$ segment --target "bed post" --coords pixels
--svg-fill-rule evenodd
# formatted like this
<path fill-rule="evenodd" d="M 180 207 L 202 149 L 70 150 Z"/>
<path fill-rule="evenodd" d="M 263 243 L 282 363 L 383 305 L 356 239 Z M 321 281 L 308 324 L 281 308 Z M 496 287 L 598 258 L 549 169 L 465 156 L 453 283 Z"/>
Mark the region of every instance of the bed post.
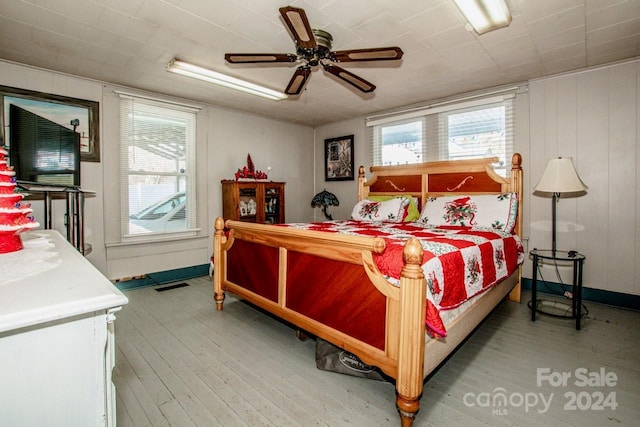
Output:
<path fill-rule="evenodd" d="M 401 426 L 410 427 L 419 409 L 419 399 L 423 390 L 424 354 L 425 348 L 426 285 L 421 267 L 423 256 L 423 248 L 417 239 L 411 238 L 406 243 L 403 251 L 404 265 L 401 275 L 400 292 L 400 327 L 398 365 L 398 371 L 396 384 L 397 394 L 396 404 L 401 418 Z"/>
<path fill-rule="evenodd" d="M 518 197 L 518 214 L 515 228 L 515 232 L 522 240 L 523 206 L 523 181 L 522 156 L 518 153 L 514 153 L 512 157 L 512 166 L 510 176 L 511 191 L 517 193 Z M 518 266 L 518 282 L 511 292 L 509 293 L 508 300 L 516 302 L 520 302 L 521 298 L 522 266 Z"/>
<path fill-rule="evenodd" d="M 221 311 L 223 307 L 223 302 L 225 298 L 225 294 L 222 288 L 222 275 L 224 268 L 222 253 L 222 246 L 226 241 L 226 237 L 224 233 L 224 221 L 222 217 L 217 217 L 214 223 L 214 227 L 215 231 L 214 236 L 214 265 L 213 276 L 214 298 L 217 310 Z"/>

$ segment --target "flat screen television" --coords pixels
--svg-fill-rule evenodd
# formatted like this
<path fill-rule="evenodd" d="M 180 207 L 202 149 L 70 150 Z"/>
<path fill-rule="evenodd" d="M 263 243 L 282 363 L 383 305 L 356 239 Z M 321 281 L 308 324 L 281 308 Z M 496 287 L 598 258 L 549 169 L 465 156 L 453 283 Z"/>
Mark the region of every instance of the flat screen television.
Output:
<path fill-rule="evenodd" d="M 80 187 L 80 134 L 71 129 L 65 127 L 11 103 L 9 112 L 10 134 L 10 142 L 9 146 L 10 162 L 16 173 L 16 180 L 20 183 L 40 184 L 49 186 Z"/>

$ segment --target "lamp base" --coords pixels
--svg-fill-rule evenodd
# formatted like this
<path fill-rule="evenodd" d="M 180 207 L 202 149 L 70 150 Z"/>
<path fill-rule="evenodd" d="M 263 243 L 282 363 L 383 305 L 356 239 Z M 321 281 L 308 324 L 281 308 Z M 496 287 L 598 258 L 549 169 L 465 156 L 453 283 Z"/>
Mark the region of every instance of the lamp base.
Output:
<path fill-rule="evenodd" d="M 323 206 L 322 211 L 324 215 L 327 220 L 333 220 L 332 216 L 331 214 L 327 212 L 327 207 L 325 206 Z"/>
<path fill-rule="evenodd" d="M 571 304 L 559 301 L 548 300 L 540 299 L 536 300 L 535 308 L 536 312 L 542 314 L 554 317 L 573 319 L 572 308 Z M 533 303 L 530 299 L 527 304 L 530 309 L 533 309 Z"/>

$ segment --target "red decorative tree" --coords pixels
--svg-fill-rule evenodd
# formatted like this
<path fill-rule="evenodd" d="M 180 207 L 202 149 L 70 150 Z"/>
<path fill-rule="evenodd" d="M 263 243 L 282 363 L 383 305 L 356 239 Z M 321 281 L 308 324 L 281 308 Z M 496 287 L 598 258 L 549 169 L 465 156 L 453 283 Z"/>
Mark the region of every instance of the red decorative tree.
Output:
<path fill-rule="evenodd" d="M 235 174 L 235 179 L 237 180 L 241 178 L 256 179 L 256 180 L 263 179 L 267 179 L 267 174 L 263 172 L 258 170 L 256 172 L 254 164 L 251 158 L 250 154 L 248 154 L 247 159 L 247 166 L 243 167 L 244 168 L 238 170 Z"/>
<path fill-rule="evenodd" d="M 8 166 L 5 156 L 9 153 L 2 147 L 0 147 L 0 254 L 21 250 L 23 247 L 20 232 L 36 228 L 40 225 L 34 219 L 32 215 L 32 210 L 29 204 L 21 203 L 24 194 L 15 192 L 16 184 L 15 173 L 12 166 Z"/>

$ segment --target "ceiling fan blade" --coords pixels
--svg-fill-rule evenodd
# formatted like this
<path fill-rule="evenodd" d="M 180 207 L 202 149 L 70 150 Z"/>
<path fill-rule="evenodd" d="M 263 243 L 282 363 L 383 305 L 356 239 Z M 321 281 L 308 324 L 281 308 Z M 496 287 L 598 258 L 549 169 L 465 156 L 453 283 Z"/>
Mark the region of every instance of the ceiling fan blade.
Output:
<path fill-rule="evenodd" d="M 281 62 L 294 62 L 297 60 L 297 56 L 292 54 L 268 53 L 227 53 L 225 56 L 225 60 L 230 63 L 258 63 Z"/>
<path fill-rule="evenodd" d="M 289 6 L 279 8 L 279 11 L 286 25 L 295 39 L 296 45 L 304 49 L 311 49 L 316 48 L 317 44 L 310 25 L 305 12 L 303 9 Z"/>
<path fill-rule="evenodd" d="M 360 49 L 336 51 L 331 53 L 337 62 L 375 61 L 386 60 L 397 60 L 402 58 L 404 52 L 398 47 L 386 47 L 382 48 Z"/>
<path fill-rule="evenodd" d="M 296 95 L 300 94 L 305 85 L 307 80 L 311 73 L 311 69 L 308 67 L 299 67 L 294 74 L 291 79 L 285 91 L 286 94 L 291 95 Z"/>
<path fill-rule="evenodd" d="M 376 86 L 360 77 L 340 67 L 327 63 L 323 63 L 324 70 L 332 74 L 355 87 L 363 92 L 367 93 L 372 92 L 376 89 Z"/>

